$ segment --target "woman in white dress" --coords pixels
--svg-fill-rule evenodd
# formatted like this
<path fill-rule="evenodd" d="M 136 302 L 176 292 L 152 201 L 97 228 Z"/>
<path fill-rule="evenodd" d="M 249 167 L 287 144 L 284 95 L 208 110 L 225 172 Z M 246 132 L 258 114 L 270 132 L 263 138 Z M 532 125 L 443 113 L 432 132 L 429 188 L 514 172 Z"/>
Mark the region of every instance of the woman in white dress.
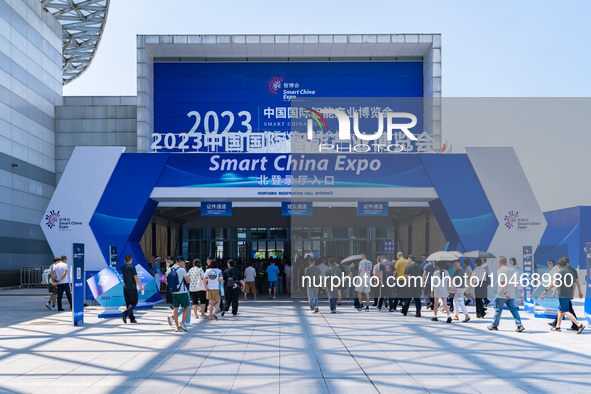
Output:
<path fill-rule="evenodd" d="M 437 317 L 439 301 L 441 299 L 444 308 L 447 314 L 447 323 L 452 323 L 451 312 L 447 303 L 447 299 L 449 295 L 449 287 L 451 282 L 449 273 L 447 271 L 447 263 L 444 261 L 440 261 L 436 263 L 437 267 L 433 275 L 431 286 L 432 291 L 431 294 L 434 299 L 434 317 L 430 320 L 434 321 L 438 321 Z"/>

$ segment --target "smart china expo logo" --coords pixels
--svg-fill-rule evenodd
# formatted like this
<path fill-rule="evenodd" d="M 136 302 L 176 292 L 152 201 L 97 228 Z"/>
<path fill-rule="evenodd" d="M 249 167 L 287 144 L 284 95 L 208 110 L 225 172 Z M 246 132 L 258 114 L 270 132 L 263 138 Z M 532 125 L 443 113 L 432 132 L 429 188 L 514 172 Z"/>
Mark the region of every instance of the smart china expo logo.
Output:
<path fill-rule="evenodd" d="M 281 87 L 284 80 L 283 76 L 273 76 L 268 82 L 268 90 L 270 94 L 276 95 Z"/>
<path fill-rule="evenodd" d="M 71 231 L 75 227 L 83 225 L 81 221 L 74 220 L 67 216 L 63 217 L 61 211 L 57 211 L 51 210 L 45 217 L 46 223 L 45 223 L 48 228 L 52 229 L 55 227 L 57 227 L 59 231 Z"/>
<path fill-rule="evenodd" d="M 60 217 L 60 211 L 56 211 L 58 212 L 52 210 L 49 213 L 45 218 L 46 220 L 46 225 L 51 229 L 55 226 L 57 225 L 59 217 Z"/>
<path fill-rule="evenodd" d="M 517 223 L 519 216 L 518 212 L 516 211 L 509 211 L 507 215 L 505 217 L 505 226 L 509 229 L 513 228 Z"/>

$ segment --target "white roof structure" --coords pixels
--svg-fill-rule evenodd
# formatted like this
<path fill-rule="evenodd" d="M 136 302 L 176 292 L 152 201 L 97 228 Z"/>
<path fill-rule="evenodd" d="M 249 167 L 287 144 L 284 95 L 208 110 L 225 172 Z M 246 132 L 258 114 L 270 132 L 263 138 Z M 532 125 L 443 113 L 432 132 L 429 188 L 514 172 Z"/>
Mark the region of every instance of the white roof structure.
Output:
<path fill-rule="evenodd" d="M 40 0 L 45 10 L 52 14 L 61 23 L 63 30 L 63 49 L 62 53 L 63 59 L 63 85 L 71 82 L 85 71 L 91 63 L 98 47 L 106 22 L 110 0 Z"/>

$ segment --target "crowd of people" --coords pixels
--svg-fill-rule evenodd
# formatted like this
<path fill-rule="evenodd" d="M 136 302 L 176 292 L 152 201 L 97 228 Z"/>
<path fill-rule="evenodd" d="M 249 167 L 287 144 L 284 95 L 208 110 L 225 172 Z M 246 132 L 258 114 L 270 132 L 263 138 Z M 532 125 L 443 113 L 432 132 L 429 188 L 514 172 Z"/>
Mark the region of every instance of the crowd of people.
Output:
<path fill-rule="evenodd" d="M 496 267 L 496 286 L 491 286 L 492 270 L 486 258 L 446 261 L 429 261 L 423 256 L 397 254 L 397 260 L 391 261 L 384 256 L 378 256 L 374 265 L 363 252 L 358 260 L 339 260 L 333 257 L 316 259 L 312 255 L 295 259 L 294 268 L 287 259 L 252 260 L 207 258 L 204 264 L 198 258 L 188 262 L 182 257 L 173 258 L 169 256 L 161 267 L 161 258 L 156 257 L 151 267 L 157 284 L 165 293 L 172 312 L 166 319 L 176 332 L 187 331 L 191 325 L 191 317 L 215 320 L 229 312 L 236 318 L 240 299 L 246 300 L 251 293 L 254 300 L 265 294 L 272 300 L 282 293 L 302 292 L 307 296 L 311 313 L 319 313 L 319 299 L 325 297 L 328 301 L 330 312 L 337 313 L 337 306 L 348 300 L 357 311 L 398 311 L 407 317 L 412 305 L 416 317 L 422 317 L 423 310 L 433 310 L 431 321 L 437 322 L 442 312 L 446 323 L 457 321 L 467 323 L 472 319 L 466 305 L 475 303 L 476 318 L 484 319 L 491 301 L 486 297 L 495 289 L 494 299 L 495 313 L 488 330 L 497 331 L 504 307 L 508 309 L 514 318 L 517 332 L 525 331 L 517 307 L 524 302 L 524 290 L 521 285 L 508 279 L 520 273 L 516 259 L 501 256 Z M 548 261 L 549 274 L 553 279 L 541 295 L 545 298 L 552 289 L 552 296 L 559 299 L 558 317 L 549 323 L 552 331 L 561 331 L 563 316 L 571 321 L 571 330 L 582 332 L 585 326 L 578 321 L 571 302 L 577 289 L 579 298 L 583 297 L 577 270 L 570 267 L 568 257 L 563 257 L 556 263 L 552 260 Z M 72 307 L 68 268 L 66 255 L 54 258 L 54 262 L 47 271 L 50 297 L 46 305 L 47 309 L 63 311 L 62 299 L 64 292 Z M 138 288 L 143 291 L 131 255 L 126 255 L 121 270 L 125 303 L 125 309 L 121 314 L 123 322 L 137 323 L 133 311 L 138 302 Z M 569 274 L 573 281 L 564 280 Z"/>
<path fill-rule="evenodd" d="M 212 320 L 218 320 L 218 311 L 222 317 L 231 310 L 231 316 L 236 317 L 238 313 L 238 306 L 240 298 L 247 299 L 250 293 L 256 301 L 259 295 L 267 293 L 269 299 L 276 299 L 277 295 L 285 290 L 289 295 L 291 291 L 291 264 L 287 261 L 278 259 L 262 260 L 255 260 L 245 263 L 241 260 L 228 259 L 220 260 L 208 256 L 204 265 L 198 258 L 188 262 L 182 257 L 177 257 L 175 261 L 168 255 L 165 267 L 160 267 L 160 258 L 156 257 L 152 267 L 157 283 L 166 283 L 166 296 L 173 313 L 167 318 L 169 324 L 174 327 L 176 332 L 185 331 L 192 326 L 191 322 L 191 310 L 194 317 Z"/>
<path fill-rule="evenodd" d="M 504 308 L 508 309 L 514 318 L 517 332 L 525 331 L 517 306 L 524 303 L 523 287 L 509 278 L 519 277 L 519 270 L 516 259 L 502 256 L 498 259 L 498 268 L 493 276 L 486 258 L 475 258 L 473 270 L 471 260 L 437 261 L 427 261 L 424 256 L 418 259 L 413 255 L 405 256 L 398 252 L 396 262 L 390 261 L 384 256 L 378 256 L 375 264 L 368 260 L 363 252 L 358 262 L 339 263 L 336 258 L 327 258 L 328 266 L 312 257 L 307 258 L 308 267 L 304 270 L 304 277 L 308 280 L 306 290 L 311 313 L 319 313 L 318 299 L 324 289 L 328 298 L 330 313 L 336 313 L 337 305 L 341 305 L 344 299 L 352 299 L 355 310 L 369 312 L 371 299 L 376 310 L 380 311 L 385 307 L 390 312 L 396 311 L 399 306 L 402 315 L 407 316 L 413 304 L 416 318 L 421 318 L 423 305 L 434 312 L 431 321 L 439 321 L 438 312 L 445 312 L 445 322 L 460 321 L 465 324 L 471 320 L 466 304 L 473 302 L 476 307 L 476 318 L 485 319 L 490 301 L 488 296 L 492 278 L 496 278 L 495 311 L 492 322 L 487 329 L 497 331 Z M 576 269 L 570 267 L 568 258 L 564 257 L 559 260 L 557 269 L 551 271 L 552 279 L 541 297 L 545 297 L 550 290 L 554 289 L 552 296 L 559 299 L 558 316 L 551 324 L 553 331 L 559 331 L 563 315 L 572 322 L 571 330 L 581 333 L 585 327 L 576 317 L 571 301 L 574 295 L 574 289 L 578 289 L 579 298 L 583 297 Z M 553 268 L 555 262 L 549 261 L 549 269 Z M 355 285 L 354 276 L 359 279 Z M 570 276 L 572 281 L 566 280 Z"/>

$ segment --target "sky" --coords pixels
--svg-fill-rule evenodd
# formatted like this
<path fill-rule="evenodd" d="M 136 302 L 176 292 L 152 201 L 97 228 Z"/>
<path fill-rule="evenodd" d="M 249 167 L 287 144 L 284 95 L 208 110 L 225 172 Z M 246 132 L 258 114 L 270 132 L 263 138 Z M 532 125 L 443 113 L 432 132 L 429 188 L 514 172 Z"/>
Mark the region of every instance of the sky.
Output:
<path fill-rule="evenodd" d="M 304 0 L 297 2 L 259 1 L 141 0 L 111 0 L 107 24 L 99 47 L 90 68 L 78 79 L 64 87 L 64 95 L 136 95 L 136 34 L 369 34 L 438 33 L 442 35 L 442 91 L 444 97 L 589 97 L 591 90 L 591 53 L 589 49 L 591 2 L 583 0 L 565 2 L 537 0 L 481 2 L 475 1 L 347 1 L 314 1 Z M 580 181 L 591 164 L 586 158 L 591 140 L 587 122 L 569 132 L 562 144 L 542 144 L 539 140 L 558 141 L 556 133 L 545 129 L 543 135 L 532 130 L 481 136 L 472 129 L 469 135 L 446 129 L 444 112 L 443 137 L 458 153 L 467 145 L 511 146 L 515 147 L 543 211 L 575 205 L 591 205 L 591 190 Z M 565 182 L 564 173 L 554 174 L 561 187 L 569 187 L 569 197 L 548 187 L 547 182 L 552 182 L 537 164 L 547 164 L 547 157 L 555 157 L 557 153 L 568 156 L 566 164 L 563 159 L 557 166 L 568 172 L 571 182 Z M 586 119 L 585 104 L 582 108 L 576 115 Z M 536 152 L 531 153 L 532 139 L 537 139 Z M 528 152 L 525 161 L 520 152 Z M 559 130 L 559 119 L 554 119 Z"/>

